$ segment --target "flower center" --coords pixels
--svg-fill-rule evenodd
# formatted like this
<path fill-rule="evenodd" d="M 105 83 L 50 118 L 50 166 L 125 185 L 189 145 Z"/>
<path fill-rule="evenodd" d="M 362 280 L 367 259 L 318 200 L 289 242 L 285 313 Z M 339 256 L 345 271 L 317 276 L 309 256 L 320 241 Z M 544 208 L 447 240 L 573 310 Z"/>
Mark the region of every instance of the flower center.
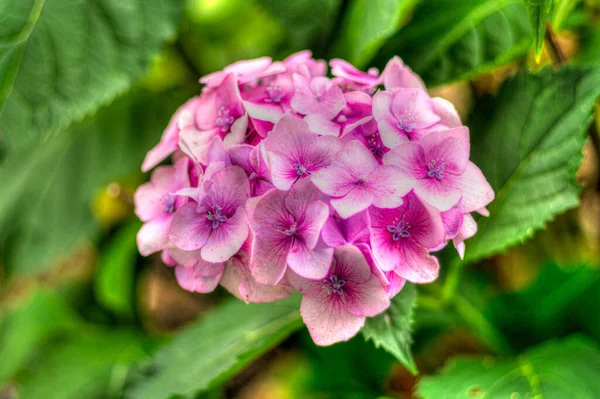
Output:
<path fill-rule="evenodd" d="M 208 211 L 206 216 L 209 221 L 212 221 L 212 227 L 213 229 L 217 229 L 219 227 L 220 223 L 224 223 L 228 220 L 226 216 L 221 214 L 223 208 L 217 205 L 213 205 L 212 207 L 212 211 Z"/>
<path fill-rule="evenodd" d="M 374 133 L 373 135 L 369 136 L 368 135 L 367 142 L 370 150 L 372 154 L 381 157 L 384 155 L 384 151 L 385 147 L 382 142 L 380 137 L 378 133 Z"/>
<path fill-rule="evenodd" d="M 444 172 L 445 164 L 443 159 L 439 161 L 438 161 L 434 159 L 428 162 L 428 174 L 427 172 L 428 177 L 433 178 L 440 180 L 444 178 Z"/>
<path fill-rule="evenodd" d="M 229 115 L 230 111 L 223 106 L 218 109 L 217 114 L 216 124 L 220 127 L 222 132 L 227 132 L 231 127 L 231 126 L 234 122 L 235 118 L 234 117 Z"/>
<path fill-rule="evenodd" d="M 416 125 L 415 121 L 419 118 L 418 117 L 413 115 L 409 112 L 405 113 L 407 114 L 402 114 L 399 119 L 399 122 L 397 126 L 399 130 L 403 130 L 406 133 L 410 133 L 415 129 Z"/>
<path fill-rule="evenodd" d="M 253 181 L 253 180 L 257 179 L 257 173 L 253 172 L 251 174 L 250 172 L 249 178 L 248 176 L 249 180 Z"/>
<path fill-rule="evenodd" d="M 163 205 L 163 212 L 168 213 L 173 213 L 175 210 L 175 200 L 171 195 L 167 193 L 161 197 L 160 201 Z"/>
<path fill-rule="evenodd" d="M 343 293 L 343 287 L 345 284 L 345 280 L 341 279 L 340 280 L 336 274 L 332 274 L 329 278 L 330 279 L 324 279 L 323 282 L 323 287 L 327 290 L 328 294 L 330 294 L 334 292 L 338 294 L 338 295 L 342 295 Z"/>
<path fill-rule="evenodd" d="M 294 222 L 289 228 L 284 230 L 278 229 L 278 231 L 288 236 L 292 236 L 296 234 L 297 232 L 297 222 Z"/>
<path fill-rule="evenodd" d="M 387 226 L 388 232 L 392 233 L 392 237 L 394 241 L 398 241 L 401 238 L 406 238 L 410 237 L 410 231 L 411 225 L 405 221 L 404 217 L 399 221 L 395 220 L 396 224 Z"/>
<path fill-rule="evenodd" d="M 282 99 L 284 95 L 279 84 L 274 84 L 272 83 L 267 86 L 265 90 L 269 96 L 270 97 L 265 99 L 266 102 L 272 102 L 279 103 Z"/>
<path fill-rule="evenodd" d="M 298 176 L 302 176 L 306 174 L 308 174 L 306 167 L 299 162 L 301 161 L 297 161 L 293 166 Z"/>

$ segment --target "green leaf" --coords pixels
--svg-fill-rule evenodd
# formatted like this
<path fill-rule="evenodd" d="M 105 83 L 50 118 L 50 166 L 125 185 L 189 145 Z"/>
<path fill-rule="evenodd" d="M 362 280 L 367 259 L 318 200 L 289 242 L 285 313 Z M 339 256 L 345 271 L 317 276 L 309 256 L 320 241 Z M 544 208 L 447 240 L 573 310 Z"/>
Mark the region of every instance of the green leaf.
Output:
<path fill-rule="evenodd" d="M 60 334 L 70 330 L 78 324 L 77 318 L 66 305 L 57 293 L 46 290 L 38 290 L 23 306 L 1 314 L 0 323 L 0 373 L 0 382 L 14 375 L 27 361 L 34 353 L 39 345 Z"/>
<path fill-rule="evenodd" d="M 76 125 L 59 135 L 30 149 L 12 153 L 0 167 L 0 180 L 7 189 L 0 198 L 0 235 L 11 240 L 3 254 L 6 270 L 10 273 L 34 273 L 45 269 L 59 257 L 67 254 L 77 246 L 95 238 L 102 229 L 92 213 L 92 203 L 99 190 L 115 180 L 127 178 L 133 173 L 141 178 L 139 168 L 146 152 L 157 142 L 171 115 L 189 94 L 174 90 L 159 95 L 141 90 L 120 99 L 94 117 Z"/>
<path fill-rule="evenodd" d="M 382 68 L 393 55 L 398 55 L 430 85 L 437 85 L 453 81 L 469 79 L 478 75 L 492 70 L 526 54 L 531 42 L 530 28 L 525 10 L 520 0 L 424 0 L 417 6 L 411 21 L 383 46 L 376 59 L 375 65 Z"/>
<path fill-rule="evenodd" d="M 410 348 L 412 341 L 411 331 L 414 320 L 414 312 L 416 301 L 417 291 L 415 285 L 407 283 L 403 289 L 392 299 L 390 307 L 384 312 L 377 316 L 372 318 L 368 318 L 362 330 L 365 339 L 371 339 L 377 347 L 382 347 L 389 352 L 414 375 L 418 374 L 418 370 L 414 361 Z"/>
<path fill-rule="evenodd" d="M 189 396 L 213 388 L 216 384 L 230 378 L 258 357 L 276 345 L 303 325 L 299 313 L 299 296 L 294 296 L 288 299 L 267 304 L 246 304 L 240 301 L 233 300 L 222 306 L 177 336 L 172 343 L 166 346 L 156 354 L 151 370 L 151 374 L 131 391 L 128 396 L 132 398 L 159 399 L 179 394 Z"/>
<path fill-rule="evenodd" d="M 586 132 L 591 120 L 595 101 L 600 94 L 600 68 L 564 68 L 555 73 L 549 67 L 535 75 L 521 74 L 504 85 L 497 98 L 479 102 L 473 113 L 474 120 L 469 122 L 472 139 L 471 160 L 478 165 L 496 192 L 496 199 L 489 205 L 490 217 L 478 219 L 479 231 L 475 237 L 467 241 L 466 260 L 471 262 L 500 252 L 532 236 L 534 232 L 559 213 L 578 205 L 580 188 L 575 182 L 575 173 L 582 159 L 581 151 L 586 139 Z"/>
<path fill-rule="evenodd" d="M 568 18 L 582 0 L 555 0 L 556 6 L 553 13 L 552 18 L 552 23 L 553 27 L 557 32 L 563 29 Z"/>
<path fill-rule="evenodd" d="M 270 0 L 258 0 L 258 4 L 262 6 L 272 15 L 277 18 L 285 29 L 286 38 L 283 42 L 286 43 L 287 52 L 293 51 L 297 51 L 309 48 L 318 56 L 325 57 L 325 51 L 330 40 L 335 21 L 340 11 L 341 0 L 296 0 L 292 1 Z"/>
<path fill-rule="evenodd" d="M 95 293 L 99 303 L 120 316 L 131 317 L 134 311 L 134 281 L 135 263 L 138 253 L 136 238 L 137 232 L 142 225 L 138 220 L 130 223 L 119 231 L 111 241 L 107 248 L 102 251 L 94 282 Z"/>
<path fill-rule="evenodd" d="M 536 60 L 539 62 L 542 53 L 543 45 L 545 39 L 546 27 L 546 23 L 548 19 L 552 5 L 552 0 L 525 0 L 526 6 L 529 16 L 530 23 L 532 28 L 534 49 L 535 50 Z"/>
<path fill-rule="evenodd" d="M 337 39 L 334 48 L 334 53 L 341 58 L 345 59 L 358 67 L 365 67 L 386 40 L 396 33 L 412 8 L 420 0 L 354 0 L 349 3 L 348 10 L 344 16 L 340 33 L 336 35 Z"/>
<path fill-rule="evenodd" d="M 35 363 L 35 367 L 19 378 L 19 393 L 21 398 L 67 399 L 90 398 L 113 398 L 121 396 L 128 373 L 133 363 L 147 356 L 146 344 L 137 334 L 127 331 L 115 330 L 111 331 L 95 330 L 84 330 L 65 341 L 55 344 Z"/>
<path fill-rule="evenodd" d="M 588 339 L 582 337 L 574 336 L 561 341 L 552 341 L 534 348 L 515 358 L 494 360 L 490 357 L 460 358 L 450 361 L 442 370 L 440 375 L 423 377 L 417 385 L 417 393 L 421 399 L 501 398 L 528 398 L 561 399 L 566 398 L 589 399 L 597 398 L 600 391 L 600 380 L 597 375 L 600 368 L 600 350 Z"/>
<path fill-rule="evenodd" d="M 129 90 L 136 79 L 146 72 L 152 56 L 158 52 L 163 41 L 173 37 L 185 0 L 100 0 L 96 1 L 78 0 L 5 0 L 0 3 L 2 22 L 0 29 L 0 124 L 4 138 L 11 147 L 21 147 L 44 135 L 48 136 L 93 113 L 103 105 L 110 103 L 117 96 Z"/>

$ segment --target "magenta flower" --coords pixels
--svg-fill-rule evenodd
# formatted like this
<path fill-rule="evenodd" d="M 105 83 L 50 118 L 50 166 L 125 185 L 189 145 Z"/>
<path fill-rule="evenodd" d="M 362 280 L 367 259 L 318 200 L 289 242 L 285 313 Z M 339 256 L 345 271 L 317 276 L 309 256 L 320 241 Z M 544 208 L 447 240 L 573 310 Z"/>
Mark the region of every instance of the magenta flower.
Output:
<path fill-rule="evenodd" d="M 465 245 L 464 241 L 469 238 L 476 234 L 478 229 L 477 224 L 475 220 L 470 213 L 467 213 L 463 215 L 464 217 L 463 222 L 459 231 L 456 236 L 452 238 L 453 244 L 459 255 L 462 260 L 464 258 L 465 250 Z"/>
<path fill-rule="evenodd" d="M 248 237 L 248 228 L 244 206 L 250 194 L 249 182 L 243 169 L 237 166 L 230 166 L 218 171 L 207 180 L 203 181 L 200 191 L 198 204 L 189 203 L 178 210 L 172 221 L 170 238 L 175 246 L 186 251 L 201 250 L 201 258 L 206 261 L 215 263 L 226 261 L 237 252 Z"/>
<path fill-rule="evenodd" d="M 239 145 L 230 147 L 229 154 L 232 164 L 242 167 L 248 176 L 250 185 L 251 197 L 254 197 L 262 195 L 274 187 L 270 180 L 270 173 L 268 167 L 262 158 L 259 145 L 255 147 L 248 145 Z"/>
<path fill-rule="evenodd" d="M 224 70 L 207 75 L 201 78 L 200 82 L 205 84 L 209 87 L 216 87 L 220 86 L 229 74 L 235 74 L 238 85 L 248 84 L 252 86 L 256 85 L 258 80 L 285 71 L 285 66 L 280 62 L 272 62 L 271 57 L 261 57 L 255 59 L 236 62 L 224 68 Z"/>
<path fill-rule="evenodd" d="M 343 108 L 333 119 L 329 119 L 322 114 L 310 114 L 305 116 L 304 119 L 308 124 L 310 130 L 321 135 L 328 135 L 338 137 L 343 137 L 358 126 L 369 122 L 372 118 L 372 99 L 368 94 L 358 91 L 354 91 L 343 94 L 346 104 Z"/>
<path fill-rule="evenodd" d="M 395 55 L 387 64 L 381 76 L 385 89 L 390 90 L 396 88 L 413 88 L 423 90 L 425 90 L 425 86 L 421 78 L 412 71 L 409 67 L 405 66 L 401 59 Z"/>
<path fill-rule="evenodd" d="M 381 82 L 377 68 L 370 68 L 366 73 L 359 70 L 351 64 L 344 60 L 340 59 L 334 59 L 329 62 L 331 69 L 331 74 L 336 77 L 332 80 L 346 91 L 361 90 L 371 94 L 373 88 L 380 84 Z"/>
<path fill-rule="evenodd" d="M 368 243 L 370 239 L 370 223 L 366 211 L 362 211 L 346 219 L 341 219 L 335 216 L 330 216 L 323 227 L 321 234 L 323 241 L 327 246 L 334 247 L 350 244 Z"/>
<path fill-rule="evenodd" d="M 410 140 L 420 139 L 423 135 L 423 131 L 440 121 L 440 117 L 434 112 L 429 96 L 424 90 L 411 88 L 398 88 L 387 91 L 378 91 L 373 98 L 373 115 L 377 122 L 379 130 L 383 143 L 389 148 L 393 148 L 400 144 Z"/>
<path fill-rule="evenodd" d="M 377 128 L 377 124 L 374 118 L 372 118 L 366 120 L 362 123 L 353 127 L 343 138 L 345 142 L 348 142 L 354 140 L 360 141 L 375 157 L 377 161 L 381 164 L 383 155 L 389 151 L 389 148 L 384 145 L 382 141 Z"/>
<path fill-rule="evenodd" d="M 188 167 L 188 160 L 184 159 L 179 161 L 176 166 L 163 166 L 156 169 L 152 174 L 151 181 L 139 187 L 134 195 L 135 213 L 145 223 L 138 232 L 137 243 L 140 252 L 144 257 L 166 248 L 169 241 L 169 231 L 174 213 L 187 202 L 187 198 L 175 195 L 177 191 L 189 186 Z"/>
<path fill-rule="evenodd" d="M 309 176 L 313 173 L 331 163 L 332 156 L 342 148 L 343 143 L 340 139 L 329 136 L 318 137 L 316 133 L 310 131 L 306 122 L 294 116 L 285 114 L 277 124 L 264 142 L 266 152 L 271 172 L 272 184 L 280 190 L 287 190 L 297 181 Z"/>
<path fill-rule="evenodd" d="M 175 275 L 180 286 L 185 289 L 192 292 L 207 293 L 211 292 L 215 289 L 219 282 L 223 273 L 224 267 L 224 263 L 213 263 L 207 262 L 201 258 L 200 250 L 192 251 L 184 251 L 177 248 L 170 248 L 166 250 L 169 256 L 175 263 Z"/>
<path fill-rule="evenodd" d="M 461 127 L 449 130 L 434 132 L 424 137 L 418 142 L 409 142 L 395 148 L 383 157 L 384 163 L 395 165 L 416 179 L 415 192 L 422 200 L 444 212 L 458 203 L 458 209 L 463 213 L 468 213 L 484 207 L 494 199 L 494 192 L 478 167 L 469 161 L 470 144 L 468 128 Z"/>
<path fill-rule="evenodd" d="M 327 272 L 332 257 L 333 249 L 327 247 L 319 241 L 320 232 L 329 215 L 329 208 L 326 202 L 327 198 L 308 180 L 301 180 L 288 192 L 276 190 L 272 190 L 261 197 L 253 198 L 247 202 L 247 207 L 248 220 L 255 235 L 253 254 L 251 261 L 251 271 L 257 282 L 272 285 L 277 284 L 283 276 L 288 266 L 298 274 L 304 277 L 316 279 L 323 278 Z"/>
<path fill-rule="evenodd" d="M 303 115 L 318 114 L 323 116 L 328 119 L 332 119 L 344 108 L 346 104 L 342 90 L 328 78 L 320 76 L 309 79 L 300 74 L 293 74 L 293 81 L 295 92 L 291 100 L 291 106 L 294 111 Z"/>
<path fill-rule="evenodd" d="M 197 129 L 185 129 L 179 133 L 179 145 L 182 151 L 191 158 L 205 166 L 207 162 L 209 145 L 214 137 L 218 136 L 222 138 L 226 147 L 241 143 L 244 139 L 248 124 L 248 118 L 244 108 L 237 84 L 235 74 L 230 73 L 224 78 L 219 86 L 214 88 L 205 88 L 196 110 L 196 123 Z"/>
<path fill-rule="evenodd" d="M 404 202 L 400 207 L 393 209 L 370 208 L 369 213 L 371 224 L 371 246 L 374 258 L 381 269 L 386 272 L 394 270 L 398 275 L 414 283 L 420 283 L 431 282 L 437 278 L 439 266 L 437 259 L 429 254 L 429 249 L 437 247 L 445 238 L 444 227 L 439 212 L 421 202 L 418 197 L 411 192 L 404 198 Z"/>
<path fill-rule="evenodd" d="M 308 78 L 319 76 L 325 76 L 327 69 L 327 64 L 322 60 L 316 60 L 312 58 L 312 52 L 305 50 L 292 54 L 283 61 L 287 73 L 298 73 L 303 75 Z"/>
<path fill-rule="evenodd" d="M 300 309 L 302 317 L 315 343 L 319 345 L 330 345 L 337 342 L 346 341 L 353 337 L 364 324 L 366 317 L 374 316 L 385 310 L 389 305 L 389 298 L 379 280 L 371 271 L 370 267 L 362 254 L 357 248 L 350 245 L 336 247 L 331 265 L 325 276 L 317 281 L 311 281 L 290 273 L 288 277 L 290 282 L 303 296 Z"/>
<path fill-rule="evenodd" d="M 159 143 L 153 148 L 147 154 L 142 165 L 142 171 L 145 172 L 157 165 L 178 148 L 180 130 L 197 130 L 195 125 L 196 111 L 200 103 L 200 98 L 194 96 L 178 109 L 170 121 L 168 126 L 164 132 Z"/>
<path fill-rule="evenodd" d="M 414 178 L 398 168 L 388 165 L 380 165 L 370 151 L 360 142 L 354 140 L 346 143 L 344 147 L 336 156 L 332 164 L 314 173 L 311 177 L 312 182 L 323 192 L 332 197 L 331 204 L 342 218 L 347 218 L 366 209 L 372 205 L 383 208 L 394 208 L 402 204 L 402 197 L 410 191 L 414 184 Z"/>
<path fill-rule="evenodd" d="M 253 238 L 251 234 L 238 253 L 231 258 L 226 262 L 225 267 L 220 283 L 224 287 L 233 295 L 247 303 L 264 303 L 271 302 L 288 297 L 292 294 L 292 288 L 284 285 L 264 285 L 257 283 L 250 273 L 250 267 L 251 249 L 253 245 Z"/>

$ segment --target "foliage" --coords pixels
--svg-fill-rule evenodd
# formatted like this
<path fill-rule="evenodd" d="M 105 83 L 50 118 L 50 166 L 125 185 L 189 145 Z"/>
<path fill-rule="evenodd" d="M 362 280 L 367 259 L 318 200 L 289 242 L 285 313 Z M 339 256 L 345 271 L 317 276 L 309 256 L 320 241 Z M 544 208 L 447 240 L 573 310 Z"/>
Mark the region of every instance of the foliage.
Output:
<path fill-rule="evenodd" d="M 409 397 L 413 390 L 423 398 L 530 397 L 585 399 L 599 397 L 600 273 L 595 262 L 583 265 L 575 253 L 585 246 L 598 259 L 598 171 L 597 102 L 600 92 L 598 1 L 526 0 L 312 0 L 290 1 L 260 0 L 0 0 L 0 389 L 0 397 L 10 397 L 14 389 L 22 398 L 137 397 L 241 397 L 338 398 Z M 239 59 L 269 55 L 279 59 L 304 48 L 321 58 L 344 57 L 360 68 L 382 67 L 394 54 L 456 104 L 471 133 L 471 157 L 497 192 L 488 217 L 478 217 L 478 235 L 466 241 L 466 258 L 462 263 L 449 247 L 439 254 L 442 274 L 436 284 L 405 286 L 386 313 L 366 321 L 362 337 L 331 347 L 315 347 L 303 329 L 296 296 L 274 304 L 247 305 L 239 301 L 222 301 L 221 292 L 206 296 L 181 293 L 171 270 L 137 254 L 135 233 L 139 226 L 131 207 L 133 189 L 147 178 L 138 170 L 145 153 L 153 146 L 178 106 L 201 89 L 196 79 Z M 507 279 L 528 280 L 520 284 L 506 284 Z M 565 260 L 570 251 L 578 267 Z M 454 357 L 476 351 L 476 357 Z"/>

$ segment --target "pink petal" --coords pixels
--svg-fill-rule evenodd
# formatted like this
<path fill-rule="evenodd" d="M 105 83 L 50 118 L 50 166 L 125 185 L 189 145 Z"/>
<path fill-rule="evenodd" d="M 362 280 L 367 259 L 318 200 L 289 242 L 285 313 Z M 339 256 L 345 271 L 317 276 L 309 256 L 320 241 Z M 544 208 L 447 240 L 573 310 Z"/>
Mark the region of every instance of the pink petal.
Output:
<path fill-rule="evenodd" d="M 290 268 L 299 275 L 305 278 L 312 279 L 321 279 L 325 277 L 330 267 L 333 256 L 333 248 L 328 247 L 323 243 L 318 243 L 313 249 L 309 249 L 305 243 L 297 240 L 292 247 L 287 257 L 287 261 Z"/>
<path fill-rule="evenodd" d="M 416 88 L 425 90 L 425 85 L 419 76 L 412 71 L 409 67 L 405 66 L 400 58 L 395 55 L 387 64 L 381 75 L 386 90 L 389 90 L 393 88 Z"/>
<path fill-rule="evenodd" d="M 199 272 L 202 267 L 201 265 L 193 267 L 176 266 L 175 273 L 179 285 L 186 290 L 193 292 L 206 293 L 212 292 L 218 284 L 223 270 L 223 266 L 221 263 L 221 272 L 213 276 L 204 276 Z"/>
<path fill-rule="evenodd" d="M 324 193 L 328 195 L 337 197 L 346 195 L 350 191 L 355 188 L 357 179 L 344 167 L 336 165 L 331 165 L 320 170 L 311 175 L 311 180 L 315 186 Z"/>
<path fill-rule="evenodd" d="M 212 140 L 209 146 L 208 151 L 208 161 L 207 159 L 208 164 L 219 162 L 223 162 L 227 167 L 231 164 L 229 156 L 223 142 L 219 136 L 215 136 Z"/>
<path fill-rule="evenodd" d="M 146 256 L 158 251 L 165 249 L 169 240 L 169 229 L 173 218 L 170 216 L 161 217 L 154 219 L 142 225 L 137 235 L 137 244 L 141 255 Z"/>
<path fill-rule="evenodd" d="M 469 162 L 464 172 L 460 177 L 456 179 L 456 185 L 462 194 L 462 198 L 459 204 L 459 208 L 462 212 L 467 213 L 483 208 L 489 204 L 494 198 L 494 192 L 479 168 L 471 162 Z"/>
<path fill-rule="evenodd" d="M 374 197 L 373 192 L 369 190 L 369 187 L 361 186 L 356 186 L 344 196 L 339 198 L 333 198 L 329 201 L 333 207 L 344 220 L 368 208 L 373 203 Z"/>
<path fill-rule="evenodd" d="M 288 283 L 302 295 L 313 296 L 318 296 L 323 290 L 323 282 L 320 280 L 313 280 L 305 278 L 299 275 L 292 270 L 288 268 L 285 277 Z"/>
<path fill-rule="evenodd" d="M 219 127 L 214 129 L 202 131 L 194 129 L 185 129 L 180 132 L 179 139 L 179 147 L 184 153 L 197 162 L 206 165 L 208 162 L 208 153 L 210 144 L 213 138 L 219 135 L 220 131 Z"/>
<path fill-rule="evenodd" d="M 459 202 L 462 194 L 457 182 L 455 176 L 448 174 L 441 180 L 433 178 L 427 179 L 417 180 L 414 191 L 423 201 L 438 209 L 440 211 L 447 211 Z"/>
<path fill-rule="evenodd" d="M 250 269 L 252 275 L 258 283 L 266 285 L 276 285 L 281 279 L 285 273 L 287 265 L 287 256 L 292 243 L 289 237 L 277 231 L 273 228 L 266 227 L 255 232 L 256 235 L 253 247 L 253 252 L 251 260 Z"/>
<path fill-rule="evenodd" d="M 389 283 L 389 285 L 385 288 L 388 295 L 390 299 L 394 297 L 401 291 L 405 284 L 406 280 L 398 275 L 396 272 L 392 271 L 385 274 L 386 277 Z"/>
<path fill-rule="evenodd" d="M 427 176 L 422 165 L 425 161 L 425 152 L 421 145 L 415 142 L 406 142 L 394 148 L 384 155 L 382 159 L 384 164 L 393 165 L 397 167 L 406 175 L 419 179 L 423 178 Z"/>
<path fill-rule="evenodd" d="M 196 212 L 197 205 L 194 203 L 188 203 L 178 210 L 175 214 L 171 222 L 169 238 L 177 248 L 189 251 L 199 249 L 205 245 L 212 231 L 212 223 L 203 215 Z"/>
<path fill-rule="evenodd" d="M 272 103 L 256 103 L 248 101 L 244 101 L 244 106 L 250 117 L 256 119 L 270 122 L 275 123 L 280 120 L 284 113 L 279 105 Z"/>
<path fill-rule="evenodd" d="M 343 234 L 340 224 L 337 220 L 332 217 L 329 217 L 323 227 L 321 232 L 321 236 L 325 244 L 331 247 L 335 247 L 343 245 L 347 242 Z"/>
<path fill-rule="evenodd" d="M 394 269 L 400 276 L 413 283 L 429 283 L 436 280 L 439 272 L 439 263 L 437 259 L 429 254 L 427 250 L 416 243 L 407 241 L 405 245 L 400 246 L 400 253 L 399 262 Z"/>
<path fill-rule="evenodd" d="M 370 188 L 374 195 L 373 204 L 378 207 L 383 208 L 395 208 L 402 204 L 402 197 L 406 195 L 414 186 L 416 182 L 413 177 L 395 166 L 389 165 L 380 165 L 368 178 Z"/>
<path fill-rule="evenodd" d="M 225 223 L 221 223 L 218 228 L 214 229 L 210 235 L 206 243 L 202 248 L 201 253 L 203 259 L 209 262 L 223 262 L 229 259 L 237 252 L 248 237 L 248 226 L 245 212 L 243 208 L 238 208 L 232 217 L 229 218 Z"/>
<path fill-rule="evenodd" d="M 318 114 L 312 114 L 304 116 L 303 120 L 307 122 L 310 130 L 320 135 L 327 135 L 336 137 L 340 135 L 340 125 L 327 118 L 328 117 Z"/>
<path fill-rule="evenodd" d="M 302 300 L 300 310 L 303 320 L 306 325 L 313 340 L 316 344 L 321 346 L 330 345 L 342 341 L 347 341 L 356 335 L 365 322 L 365 317 L 360 317 L 352 315 L 346 308 L 342 302 L 338 300 L 331 300 L 335 297 L 324 294 L 319 296 L 314 297 L 304 296 Z"/>
<path fill-rule="evenodd" d="M 352 283 L 348 288 L 354 288 L 348 293 L 347 306 L 349 311 L 356 316 L 364 316 L 371 317 L 376 315 L 388 308 L 390 304 L 388 295 L 381 283 L 372 273 L 370 277 L 366 282 L 356 285 L 356 289 Z"/>
<path fill-rule="evenodd" d="M 470 151 L 469 130 L 465 126 L 452 129 L 434 132 L 429 134 L 421 139 L 419 143 L 423 148 L 427 155 L 427 159 L 439 160 L 443 160 L 444 164 L 444 173 L 461 174 L 465 169 L 467 165 Z"/>

